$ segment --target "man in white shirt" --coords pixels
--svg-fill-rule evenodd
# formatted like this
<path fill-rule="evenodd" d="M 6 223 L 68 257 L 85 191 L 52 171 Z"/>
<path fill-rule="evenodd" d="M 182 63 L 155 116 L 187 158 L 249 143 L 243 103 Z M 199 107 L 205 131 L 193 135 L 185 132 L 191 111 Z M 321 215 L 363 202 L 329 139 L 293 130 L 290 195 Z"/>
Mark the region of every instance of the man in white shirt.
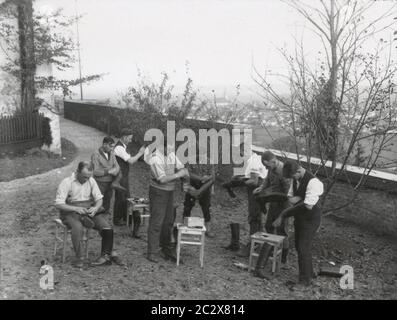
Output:
<path fill-rule="evenodd" d="M 299 273 L 299 282 L 306 286 L 309 286 L 314 275 L 312 263 L 312 246 L 315 235 L 321 223 L 321 209 L 319 200 L 324 191 L 323 183 L 312 174 L 301 166 L 296 162 L 291 160 L 287 160 L 284 165 L 283 171 L 284 177 L 294 179 L 288 192 L 289 202 L 293 205 L 281 213 L 279 218 L 274 223 L 274 227 L 279 227 L 286 218 L 293 216 L 294 218 L 295 242 L 295 246 L 298 253 Z"/>
<path fill-rule="evenodd" d="M 96 266 L 110 264 L 113 262 L 123 266 L 122 260 L 113 252 L 113 230 L 108 222 L 108 213 L 102 210 L 103 196 L 93 176 L 93 167 L 91 163 L 83 161 L 78 164 L 77 171 L 70 176 L 62 180 L 57 190 L 55 202 L 56 208 L 60 210 L 60 219 L 71 231 L 73 245 L 76 256 L 75 266 L 80 268 L 83 267 L 83 261 L 81 244 L 84 221 L 82 217 L 87 215 L 92 219 L 93 227 L 100 233 L 102 240 L 101 255 L 92 265 Z"/>
<path fill-rule="evenodd" d="M 133 135 L 131 130 L 127 128 L 123 128 L 121 131 L 119 141 L 115 144 L 114 152 L 117 162 L 120 168 L 121 175 L 122 177 L 118 179 L 119 183 L 124 190 L 120 188 L 115 188 L 115 197 L 113 215 L 113 223 L 116 225 L 123 225 L 125 224 L 124 220 L 127 214 L 127 198 L 129 195 L 129 166 L 137 161 L 144 153 L 146 147 L 141 147 L 137 154 L 133 156 L 127 152 L 127 146 L 132 140 Z M 133 212 L 133 220 L 134 226 L 132 236 L 135 238 L 139 238 L 138 232 L 141 220 L 140 219 L 140 212 Z"/>
<path fill-rule="evenodd" d="M 261 185 L 263 181 L 267 176 L 268 172 L 261 160 L 261 156 L 253 152 L 247 162 L 247 166 L 245 172 L 245 178 L 247 179 L 244 183 L 247 188 L 248 210 L 249 236 L 257 232 L 263 231 L 262 222 L 262 211 L 260 205 L 256 200 L 255 194 L 252 192 Z M 247 243 L 237 255 L 241 257 L 248 257 L 250 252 L 250 245 L 251 243 L 250 238 Z"/>
<path fill-rule="evenodd" d="M 190 176 L 188 172 L 173 151 L 165 156 L 164 151 L 167 147 L 167 142 L 165 141 L 164 146 L 159 146 L 153 154 L 148 154 L 145 158 L 150 166 L 151 172 L 150 186 L 149 191 L 150 213 L 151 213 L 148 230 L 148 243 L 147 258 L 149 261 L 157 263 L 160 257 L 166 260 L 170 259 L 176 263 L 176 254 L 171 245 L 171 236 L 175 218 L 174 207 L 174 193 L 176 180 Z"/>

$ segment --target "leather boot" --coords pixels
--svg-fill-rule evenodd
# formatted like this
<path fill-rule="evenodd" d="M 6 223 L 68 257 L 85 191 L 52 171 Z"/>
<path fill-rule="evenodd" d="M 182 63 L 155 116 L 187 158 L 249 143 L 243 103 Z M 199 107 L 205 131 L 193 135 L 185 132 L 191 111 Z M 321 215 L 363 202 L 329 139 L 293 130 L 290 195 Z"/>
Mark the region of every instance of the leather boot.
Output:
<path fill-rule="evenodd" d="M 232 223 L 230 224 L 231 230 L 231 242 L 228 247 L 224 247 L 225 249 L 233 251 L 238 251 L 240 247 L 239 239 L 240 231 L 240 225 L 237 223 Z"/>
<path fill-rule="evenodd" d="M 113 249 L 113 230 L 111 229 L 104 229 L 100 232 L 102 239 L 101 252 L 101 256 L 95 261 L 91 263 L 92 266 L 96 266 L 107 265 L 111 264 L 111 256 Z"/>
<path fill-rule="evenodd" d="M 139 235 L 139 229 L 141 222 L 141 216 L 139 211 L 134 211 L 133 214 L 133 228 L 132 237 L 135 238 L 139 239 L 142 237 L 140 236 Z"/>
<path fill-rule="evenodd" d="M 270 248 L 272 247 L 265 243 L 265 244 L 262 245 L 258 258 L 256 266 L 254 272 L 254 276 L 264 279 L 265 278 L 267 278 L 265 270 L 265 266 L 267 262 L 270 255 Z"/>
<path fill-rule="evenodd" d="M 205 222 L 205 226 L 206 230 L 205 235 L 209 238 L 213 238 L 216 236 L 212 233 L 211 228 L 212 230 L 210 222 Z"/>
<path fill-rule="evenodd" d="M 237 254 L 237 256 L 242 257 L 249 257 L 251 248 L 251 244 L 249 241 Z"/>
<path fill-rule="evenodd" d="M 281 263 L 285 264 L 287 262 L 288 250 L 290 249 L 286 248 L 284 249 L 282 249 L 281 258 Z"/>

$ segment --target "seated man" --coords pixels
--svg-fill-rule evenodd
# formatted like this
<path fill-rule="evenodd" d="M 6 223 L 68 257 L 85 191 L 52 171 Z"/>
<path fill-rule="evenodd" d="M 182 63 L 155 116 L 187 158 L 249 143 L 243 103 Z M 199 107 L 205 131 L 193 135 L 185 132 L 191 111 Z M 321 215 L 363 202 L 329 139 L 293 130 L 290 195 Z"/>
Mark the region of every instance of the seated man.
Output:
<path fill-rule="evenodd" d="M 197 199 L 202 210 L 204 218 L 206 230 L 206 236 L 211 238 L 215 235 L 211 232 L 210 221 L 211 191 L 211 187 L 214 183 L 214 179 L 210 176 L 200 176 L 193 173 L 189 172 L 189 181 L 186 190 L 183 190 L 186 192 L 185 197 L 184 204 L 183 217 L 190 217 L 191 211 L 195 204 Z"/>
<path fill-rule="evenodd" d="M 113 231 L 108 221 L 108 213 L 103 210 L 102 203 L 103 197 L 95 180 L 92 176 L 93 174 L 93 168 L 90 162 L 83 161 L 78 164 L 77 171 L 70 176 L 62 180 L 57 190 L 55 202 L 56 208 L 60 210 L 60 218 L 65 225 L 71 230 L 72 237 L 72 241 L 76 257 L 74 265 L 79 268 L 83 267 L 83 259 L 81 243 L 83 232 L 83 225 L 87 227 L 93 227 L 98 231 L 102 238 L 101 256 L 91 265 L 97 266 L 114 263 L 123 265 L 122 261 L 113 251 Z"/>

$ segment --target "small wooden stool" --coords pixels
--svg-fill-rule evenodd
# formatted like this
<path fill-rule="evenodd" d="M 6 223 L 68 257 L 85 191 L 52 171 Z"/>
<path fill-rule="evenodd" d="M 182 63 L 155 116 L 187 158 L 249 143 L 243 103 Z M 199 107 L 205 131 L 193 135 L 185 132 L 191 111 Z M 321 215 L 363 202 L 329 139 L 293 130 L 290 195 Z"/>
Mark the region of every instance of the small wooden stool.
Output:
<path fill-rule="evenodd" d="M 184 244 L 200 246 L 200 266 L 203 267 L 204 259 L 204 244 L 206 228 L 203 226 L 200 228 L 190 228 L 183 224 L 179 223 L 177 225 L 178 232 L 177 249 L 177 266 L 179 266 L 181 245 Z"/>
<path fill-rule="evenodd" d="M 249 270 L 254 270 L 253 261 L 253 257 L 259 256 L 259 253 L 255 252 L 255 246 L 260 243 L 260 247 L 265 243 L 273 247 L 274 248 L 273 252 L 272 263 L 272 272 L 274 273 L 280 269 L 281 261 L 281 254 L 285 237 L 283 236 L 276 235 L 263 232 L 257 232 L 251 236 L 251 246 L 249 260 Z"/>
<path fill-rule="evenodd" d="M 55 257 L 58 247 L 58 242 L 61 242 L 63 246 L 62 251 L 62 261 L 64 264 L 66 255 L 67 239 L 68 234 L 72 231 L 68 230 L 67 226 L 62 223 L 61 219 L 57 218 L 52 220 L 54 221 L 56 227 L 55 232 L 54 246 L 53 255 Z M 83 235 L 82 242 L 84 243 L 85 247 L 85 258 L 88 259 L 88 253 L 89 233 L 89 229 L 83 227 L 84 230 Z"/>
<path fill-rule="evenodd" d="M 128 228 L 130 221 L 131 218 L 132 220 L 133 211 L 140 211 L 141 215 L 142 223 L 143 226 L 145 223 L 145 219 L 149 219 L 150 217 L 149 204 L 144 204 L 136 203 L 133 198 L 127 198 L 127 200 L 129 207 L 127 211 L 126 224 Z"/>

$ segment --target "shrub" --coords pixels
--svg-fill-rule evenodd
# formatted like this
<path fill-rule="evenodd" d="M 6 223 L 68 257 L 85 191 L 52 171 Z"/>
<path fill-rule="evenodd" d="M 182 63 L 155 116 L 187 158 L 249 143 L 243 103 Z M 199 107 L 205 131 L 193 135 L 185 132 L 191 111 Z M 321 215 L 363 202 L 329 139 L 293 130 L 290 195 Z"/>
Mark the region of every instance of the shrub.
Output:
<path fill-rule="evenodd" d="M 52 143 L 53 139 L 51 131 L 50 123 L 50 119 L 48 117 L 44 117 L 42 121 L 42 135 L 43 139 L 42 141 L 43 145 L 50 146 Z"/>

